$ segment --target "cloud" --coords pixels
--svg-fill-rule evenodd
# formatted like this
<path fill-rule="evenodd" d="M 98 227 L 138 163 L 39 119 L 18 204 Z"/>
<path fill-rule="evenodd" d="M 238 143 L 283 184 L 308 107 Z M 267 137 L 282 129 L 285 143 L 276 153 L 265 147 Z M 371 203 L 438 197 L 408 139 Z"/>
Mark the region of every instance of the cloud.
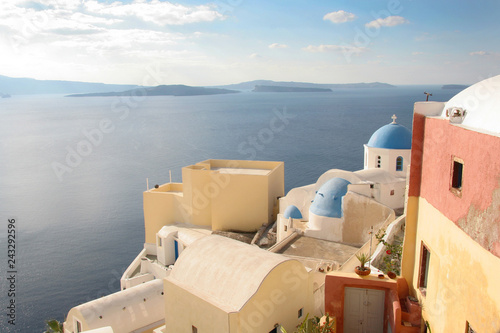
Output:
<path fill-rule="evenodd" d="M 248 56 L 250 57 L 248 58 L 253 59 L 258 59 L 262 58 L 262 56 L 256 53 L 254 53 Z"/>
<path fill-rule="evenodd" d="M 390 16 L 384 19 L 380 18 L 372 21 L 364 25 L 367 27 L 370 28 L 388 27 L 391 27 L 407 23 L 409 23 L 409 21 L 404 18 L 400 16 Z"/>
<path fill-rule="evenodd" d="M 343 23 L 355 20 L 358 17 L 352 13 L 347 12 L 343 10 L 340 10 L 335 12 L 331 12 L 327 14 L 323 17 L 323 20 L 328 20 L 332 22 L 337 24 L 339 23 Z"/>
<path fill-rule="evenodd" d="M 323 44 L 318 46 L 310 45 L 302 49 L 303 50 L 309 52 L 315 53 L 330 52 L 346 52 L 350 54 L 359 54 L 364 52 L 368 49 L 364 47 L 358 47 L 350 45 L 327 45 Z"/>
<path fill-rule="evenodd" d="M 417 55 L 422 55 L 425 53 L 423 52 L 412 52 L 412 55 L 416 56 Z"/>
<path fill-rule="evenodd" d="M 77 55 L 81 57 L 91 56 L 97 58 L 102 57 L 117 59 L 124 55 L 128 58 L 143 55 L 148 59 L 163 54 L 176 54 L 193 48 L 189 42 L 180 45 L 184 41 L 195 38 L 200 39 L 200 33 L 177 33 L 167 32 L 166 24 L 184 24 L 209 21 L 217 19 L 225 19 L 210 5 L 186 6 L 152 0 L 136 0 L 126 5 L 118 1 L 101 3 L 94 0 L 85 1 L 79 0 L 40 0 L 34 1 L 12 0 L 7 2 L 0 2 L 0 36 L 6 36 L 0 45 L 6 51 L 15 54 L 36 54 L 42 51 L 49 57 L 57 58 L 63 55 L 69 59 Z M 160 27 L 151 28 L 143 22 L 152 22 Z"/>
<path fill-rule="evenodd" d="M 284 44 L 275 43 L 271 44 L 269 46 L 270 49 L 277 49 L 288 48 L 288 45 Z"/>
<path fill-rule="evenodd" d="M 474 56 L 482 56 L 489 55 L 489 53 L 485 51 L 477 51 L 473 52 L 470 52 L 469 55 Z"/>
<path fill-rule="evenodd" d="M 179 4 L 175 4 L 170 2 L 161 2 L 158 0 L 150 0 L 136 1 L 128 4 L 124 4 L 118 1 L 110 3 L 101 3 L 95 0 L 85 2 L 85 7 L 88 11 L 97 15 L 109 15 L 115 17 L 136 17 L 146 22 L 151 22 L 159 26 L 174 25 L 181 25 L 202 22 L 211 22 L 217 20 L 223 20 L 225 17 L 215 9 L 214 5 L 207 5 L 187 6 Z"/>

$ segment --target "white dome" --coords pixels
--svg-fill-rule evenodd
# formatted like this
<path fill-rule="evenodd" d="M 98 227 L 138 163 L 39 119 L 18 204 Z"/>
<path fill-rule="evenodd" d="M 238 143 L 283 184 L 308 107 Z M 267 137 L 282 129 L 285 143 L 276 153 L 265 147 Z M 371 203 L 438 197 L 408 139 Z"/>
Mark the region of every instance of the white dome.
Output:
<path fill-rule="evenodd" d="M 441 116 L 447 118 L 447 110 L 453 108 L 461 108 L 466 111 L 466 115 L 462 122 L 462 125 L 490 133 L 500 134 L 500 75 L 499 75 L 479 82 L 462 91 L 447 102 Z"/>

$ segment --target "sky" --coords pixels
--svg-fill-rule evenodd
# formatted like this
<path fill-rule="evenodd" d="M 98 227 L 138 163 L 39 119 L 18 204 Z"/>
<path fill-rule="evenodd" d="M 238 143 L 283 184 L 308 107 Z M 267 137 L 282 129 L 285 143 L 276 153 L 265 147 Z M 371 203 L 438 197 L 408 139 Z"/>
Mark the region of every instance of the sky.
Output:
<path fill-rule="evenodd" d="M 230 84 L 259 79 L 328 83 L 382 82 L 399 85 L 410 84 L 471 84 L 500 73 L 500 1 L 496 0 L 307 0 L 126 0 L 122 1 L 100 0 L 1 0 L 0 7 L 0 75 L 46 79 L 143 85 L 180 84 L 199 86 Z"/>

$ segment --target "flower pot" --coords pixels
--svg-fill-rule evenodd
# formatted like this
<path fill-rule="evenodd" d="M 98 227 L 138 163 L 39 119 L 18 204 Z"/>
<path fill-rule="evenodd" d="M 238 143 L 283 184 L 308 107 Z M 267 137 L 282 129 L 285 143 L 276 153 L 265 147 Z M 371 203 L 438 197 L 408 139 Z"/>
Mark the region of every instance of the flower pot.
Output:
<path fill-rule="evenodd" d="M 391 271 L 390 270 L 387 274 L 389 278 L 394 279 L 395 279 L 397 275 L 393 272 Z"/>
<path fill-rule="evenodd" d="M 356 266 L 355 269 L 355 273 L 359 275 L 360 276 L 366 276 L 370 274 L 371 273 L 371 269 L 366 267 L 365 266 L 365 270 L 361 270 L 361 268 L 360 266 Z"/>

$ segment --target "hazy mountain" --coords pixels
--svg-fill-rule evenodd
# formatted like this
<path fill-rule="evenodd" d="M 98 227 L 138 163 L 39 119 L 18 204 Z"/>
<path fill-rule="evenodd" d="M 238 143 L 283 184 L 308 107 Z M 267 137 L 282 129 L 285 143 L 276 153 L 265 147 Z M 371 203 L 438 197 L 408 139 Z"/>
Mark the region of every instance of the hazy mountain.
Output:
<path fill-rule="evenodd" d="M 443 84 L 442 89 L 458 89 L 463 90 L 469 87 L 468 85 L 451 84 L 447 84 L 449 85 L 444 85 Z"/>
<path fill-rule="evenodd" d="M 253 90 L 257 85 L 264 86 L 292 87 L 301 88 L 312 88 L 329 89 L 352 88 L 393 88 L 397 87 L 386 83 L 375 82 L 371 83 L 363 83 L 341 84 L 321 84 L 302 82 L 287 82 L 267 80 L 255 80 L 253 81 L 249 81 L 236 84 L 213 86 L 219 88 L 242 90 Z"/>
<path fill-rule="evenodd" d="M 332 90 L 331 89 L 319 88 L 310 88 L 298 87 L 278 86 L 277 86 L 256 85 L 254 89 L 251 91 L 256 92 L 332 92 Z"/>
<path fill-rule="evenodd" d="M 92 93 L 67 95 L 67 97 L 80 97 L 103 96 L 163 96 L 167 95 L 176 96 L 184 96 L 207 95 L 222 94 L 239 93 L 239 91 L 225 89 L 213 88 L 195 87 L 183 85 L 159 85 L 161 86 L 142 88 L 138 88 L 121 92 Z"/>
<path fill-rule="evenodd" d="M 120 85 L 114 84 L 92 83 L 72 81 L 46 80 L 39 80 L 28 78 L 13 78 L 0 75 L 0 91 L 4 94 L 16 95 L 21 94 L 58 94 L 81 93 L 88 93 L 112 91 L 124 91 L 139 87 L 136 85 Z"/>
<path fill-rule="evenodd" d="M 234 93 L 234 91 L 212 91 L 209 89 L 252 90 L 258 85 L 265 86 L 300 88 L 334 89 L 345 88 L 394 88 L 395 86 L 389 84 L 377 82 L 369 83 L 339 84 L 320 84 L 301 82 L 282 82 L 267 80 L 259 80 L 244 82 L 236 84 L 202 87 L 192 87 L 180 85 L 175 85 L 152 87 L 143 87 L 135 85 L 107 84 L 72 81 L 50 80 L 39 80 L 28 78 L 14 78 L 0 75 L 0 92 L 6 95 L 31 94 L 90 94 L 101 93 L 105 96 L 113 96 L 118 93 L 128 91 L 128 94 L 136 88 L 146 89 L 149 95 L 175 95 L 179 96 L 190 95 L 199 95 L 227 93 Z M 163 88 L 157 87 L 169 87 L 168 91 Z"/>

